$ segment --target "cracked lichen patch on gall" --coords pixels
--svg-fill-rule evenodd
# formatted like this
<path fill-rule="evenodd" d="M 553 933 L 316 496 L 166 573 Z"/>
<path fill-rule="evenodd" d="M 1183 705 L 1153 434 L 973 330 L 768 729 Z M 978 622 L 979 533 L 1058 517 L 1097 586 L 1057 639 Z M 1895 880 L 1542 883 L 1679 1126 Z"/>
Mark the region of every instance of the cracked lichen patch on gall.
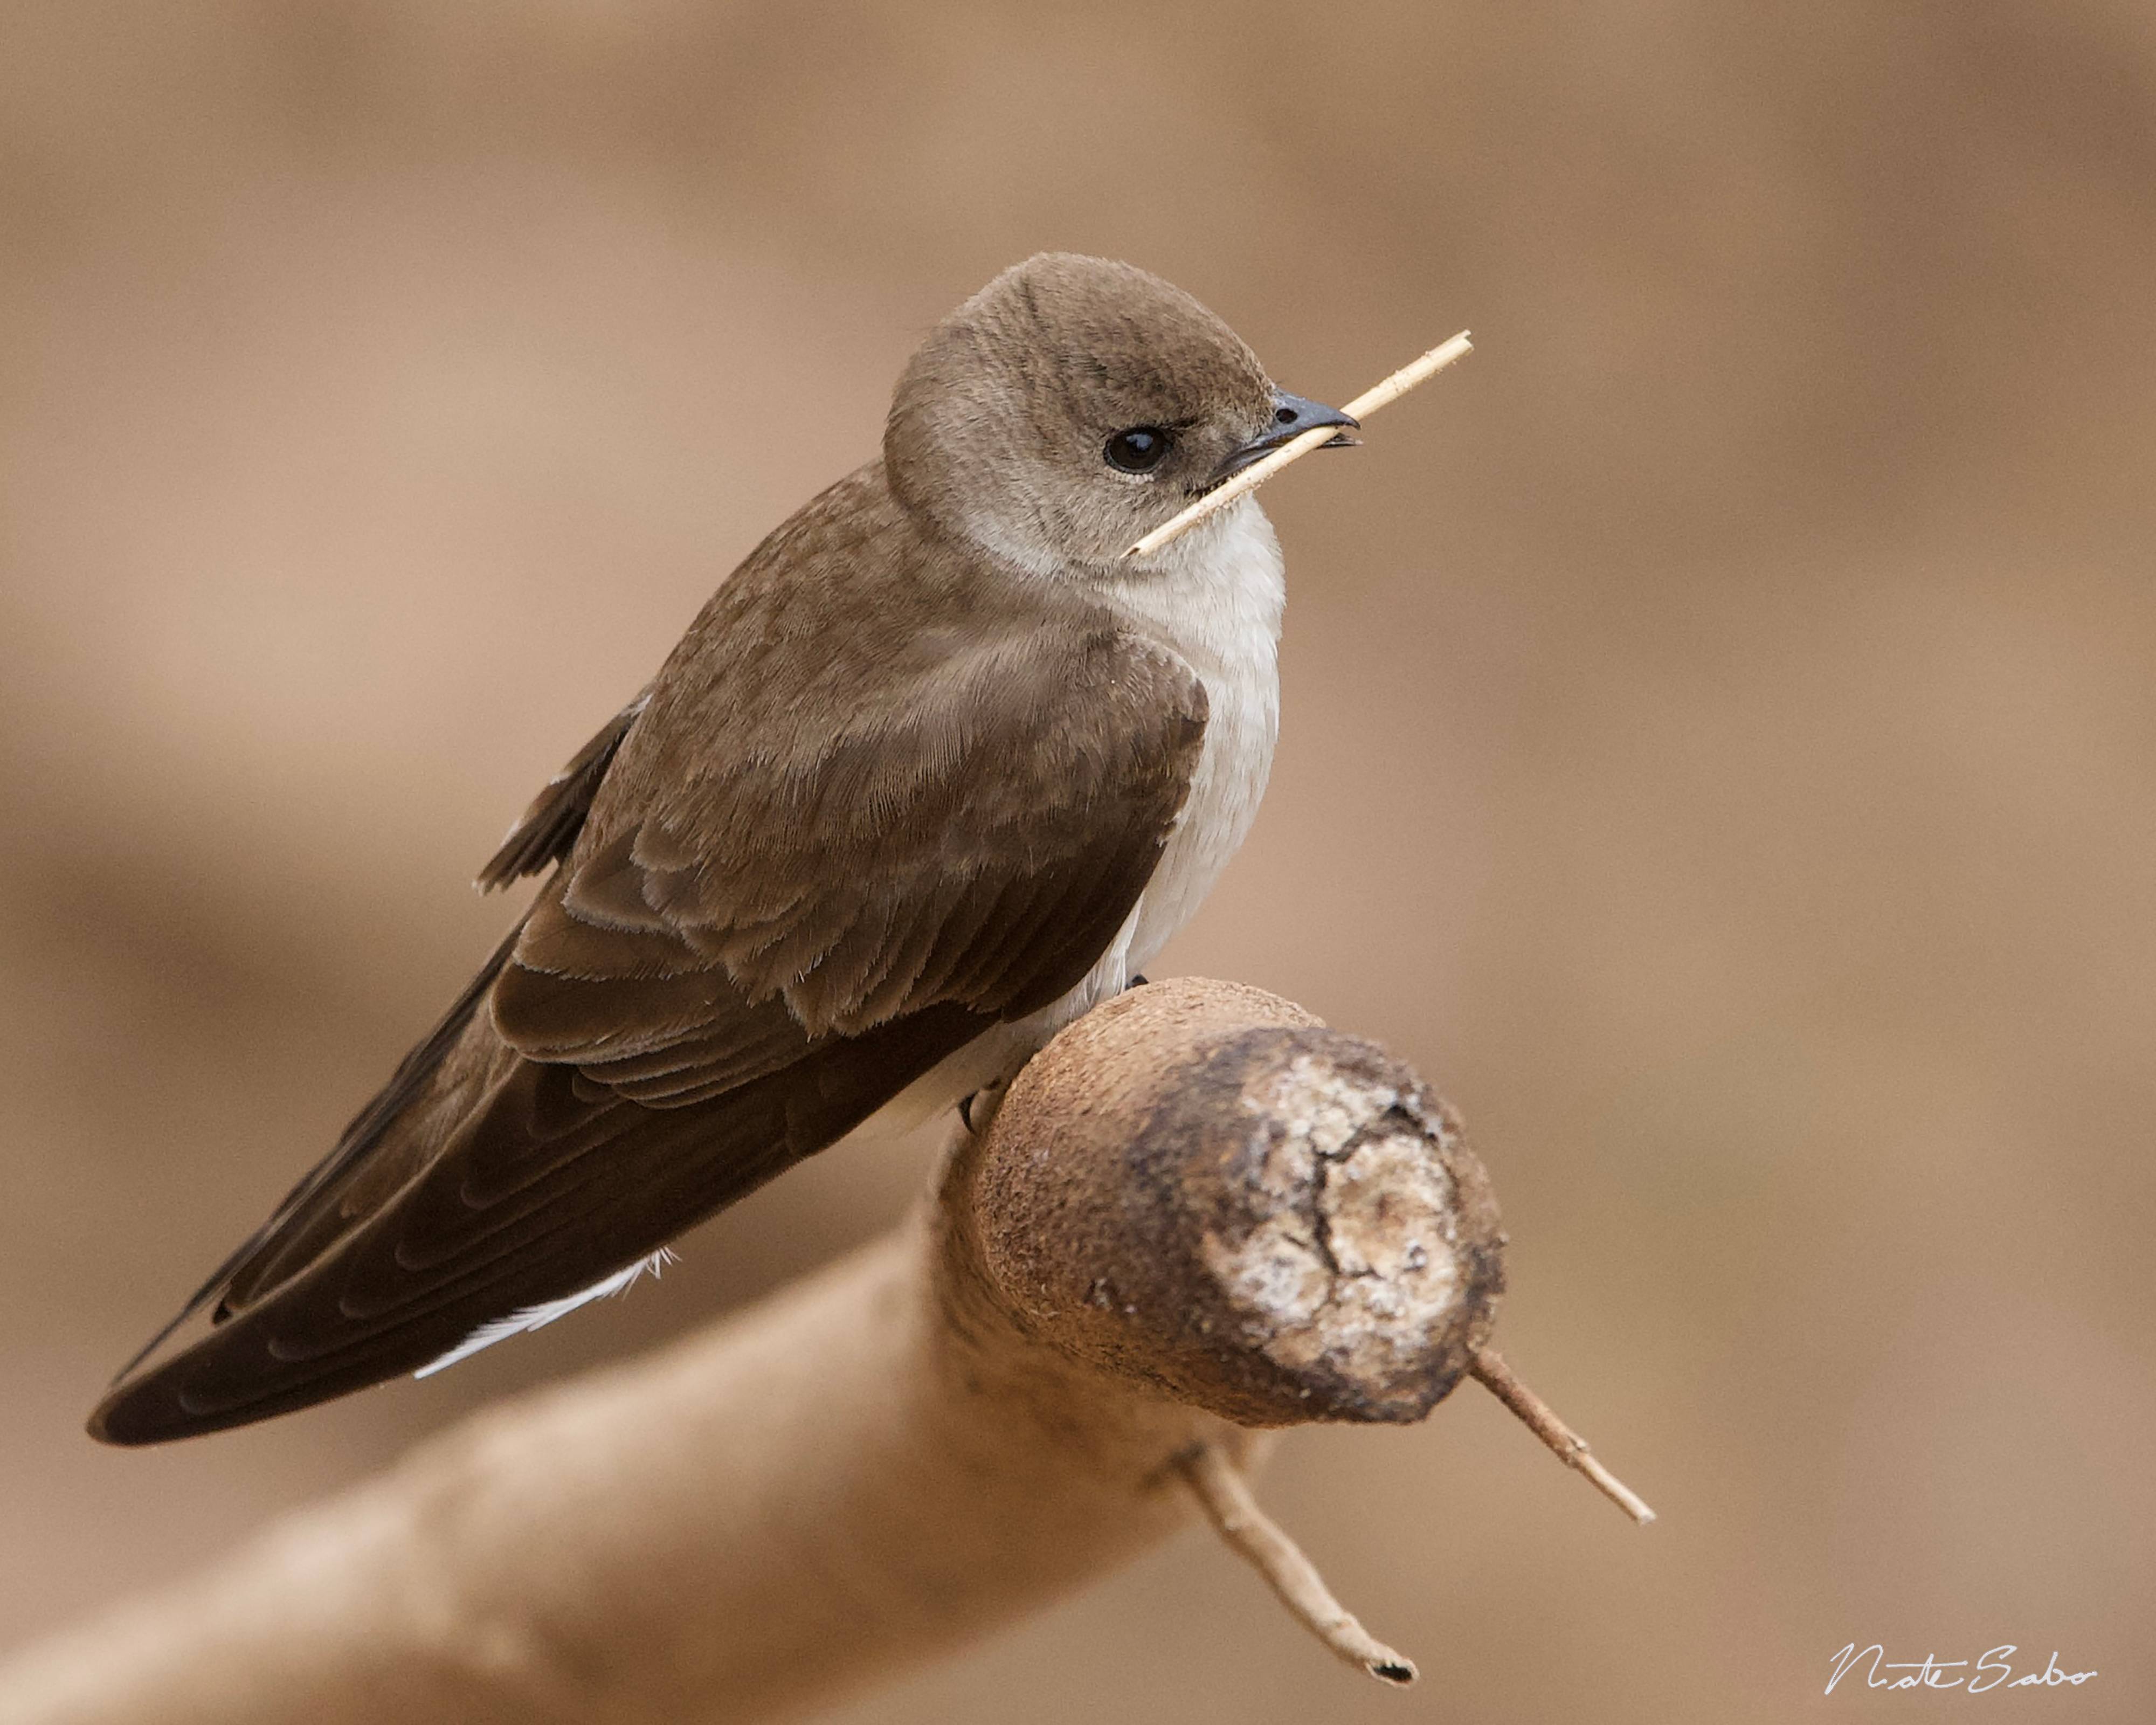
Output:
<path fill-rule="evenodd" d="M 1465 1289 L 1454 1218 L 1454 1184 L 1437 1152 L 1442 1125 L 1425 1114 L 1419 1097 L 1344 1073 L 1337 1066 L 1298 1055 L 1243 1100 L 1256 1136 L 1254 1189 L 1265 1208 L 1240 1238 L 1210 1234 L 1202 1244 L 1205 1261 L 1240 1317 L 1245 1332 L 1279 1366 L 1298 1375 L 1316 1369 L 1337 1376 L 1361 1396 L 1387 1399 L 1425 1371 L 1432 1342 L 1455 1317 Z"/>

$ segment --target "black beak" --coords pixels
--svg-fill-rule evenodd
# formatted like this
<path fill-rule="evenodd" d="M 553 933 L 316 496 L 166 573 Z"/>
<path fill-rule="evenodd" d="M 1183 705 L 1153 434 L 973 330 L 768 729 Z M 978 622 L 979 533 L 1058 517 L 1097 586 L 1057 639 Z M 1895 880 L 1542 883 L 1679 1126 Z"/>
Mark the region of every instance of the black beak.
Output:
<path fill-rule="evenodd" d="M 1217 485 L 1306 432 L 1321 427 L 1358 428 L 1359 422 L 1337 409 L 1276 389 L 1274 393 L 1274 421 L 1265 433 L 1230 454 L 1210 475 L 1208 487 Z M 1329 439 L 1323 448 L 1351 447 L 1360 440 L 1343 434 Z"/>

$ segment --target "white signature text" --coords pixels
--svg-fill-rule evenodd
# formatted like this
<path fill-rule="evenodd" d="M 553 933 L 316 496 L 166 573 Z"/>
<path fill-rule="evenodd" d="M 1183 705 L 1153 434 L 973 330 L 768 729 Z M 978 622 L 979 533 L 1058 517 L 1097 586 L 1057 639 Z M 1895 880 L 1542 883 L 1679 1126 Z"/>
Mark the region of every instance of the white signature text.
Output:
<path fill-rule="evenodd" d="M 2079 1686 L 2098 1675 L 2095 1670 L 2071 1671 L 2060 1668 L 2056 1650 L 2044 1669 L 2015 1676 L 2009 1658 L 2019 1651 L 2012 1643 L 1992 1648 L 1975 1661 L 1941 1661 L 1928 1654 L 1921 1662 L 1884 1662 L 1884 1650 L 1878 1643 L 1860 1650 L 1853 1642 L 1833 1656 L 1833 1672 L 1824 1692 L 1829 1695 L 1851 1670 L 1863 1670 L 1866 1687 L 1897 1689 L 1965 1687 L 1966 1692 L 1977 1695 L 1999 1687 Z"/>

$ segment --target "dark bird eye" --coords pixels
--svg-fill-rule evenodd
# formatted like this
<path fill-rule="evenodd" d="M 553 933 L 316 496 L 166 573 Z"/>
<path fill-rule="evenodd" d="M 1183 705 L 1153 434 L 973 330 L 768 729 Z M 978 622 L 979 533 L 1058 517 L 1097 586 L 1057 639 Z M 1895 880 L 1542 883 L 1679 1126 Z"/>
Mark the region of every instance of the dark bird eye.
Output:
<path fill-rule="evenodd" d="M 1168 452 L 1171 441 L 1170 434 L 1158 427 L 1142 426 L 1121 430 L 1109 439 L 1103 451 L 1107 462 L 1122 471 L 1142 474 L 1157 467 Z"/>

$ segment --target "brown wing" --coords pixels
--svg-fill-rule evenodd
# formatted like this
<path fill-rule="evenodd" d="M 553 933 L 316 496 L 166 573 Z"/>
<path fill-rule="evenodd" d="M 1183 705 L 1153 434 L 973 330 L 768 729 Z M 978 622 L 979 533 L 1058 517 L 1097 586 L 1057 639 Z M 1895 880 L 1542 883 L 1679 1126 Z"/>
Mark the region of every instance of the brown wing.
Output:
<path fill-rule="evenodd" d="M 1122 634 L 1100 613 L 923 540 L 885 496 L 875 469 L 835 488 L 762 547 L 707 607 L 616 744 L 565 866 L 555 875 L 422 1088 L 379 1125 L 377 1139 L 275 1226 L 220 1283 L 226 1322 L 193 1346 L 114 1392 L 91 1425 L 111 1441 L 146 1442 L 266 1417 L 426 1363 L 484 1323 L 590 1286 L 840 1135 L 986 1027 L 1048 1004 L 1080 981 L 1127 917 L 1174 824 L 1203 737 L 1204 688 L 1182 661 Z"/>
<path fill-rule="evenodd" d="M 911 627 L 899 617 L 842 628 L 838 607 L 793 623 L 783 613 L 804 603 L 799 577 L 786 598 L 744 582 L 716 636 L 711 674 L 663 683 L 601 792 L 562 881 L 538 904 L 493 995 L 496 1022 L 510 1041 L 534 1059 L 572 1062 L 606 1082 L 617 1065 L 712 1041 L 712 1055 L 676 1069 L 719 1083 L 749 1022 L 793 1022 L 811 1036 L 852 1034 L 943 999 L 1007 1019 L 1045 1006 L 1082 978 L 1136 901 L 1180 806 L 1204 728 L 1204 691 L 1186 665 L 1093 614 L 988 589 L 951 596 L 963 629 Z"/>

